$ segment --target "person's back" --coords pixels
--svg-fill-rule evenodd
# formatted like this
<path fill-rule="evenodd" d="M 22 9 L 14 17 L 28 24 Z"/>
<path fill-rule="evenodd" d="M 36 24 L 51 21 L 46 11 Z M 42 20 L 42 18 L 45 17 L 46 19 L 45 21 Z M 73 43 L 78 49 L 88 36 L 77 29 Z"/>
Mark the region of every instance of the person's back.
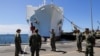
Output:
<path fill-rule="evenodd" d="M 31 48 L 31 56 L 34 56 L 35 51 L 36 52 L 36 56 L 39 56 L 39 51 L 41 47 L 41 37 L 38 33 L 38 30 L 35 30 L 35 34 L 34 32 L 30 37 L 29 42 L 29 44 Z"/>
<path fill-rule="evenodd" d="M 94 42 L 95 38 L 91 35 L 90 34 L 86 40 L 87 44 L 87 46 L 93 46 L 95 44 L 95 40 Z"/>
<path fill-rule="evenodd" d="M 38 46 L 41 44 L 41 36 L 38 34 L 34 34 L 30 36 L 30 46 L 35 46 L 33 47 Z"/>

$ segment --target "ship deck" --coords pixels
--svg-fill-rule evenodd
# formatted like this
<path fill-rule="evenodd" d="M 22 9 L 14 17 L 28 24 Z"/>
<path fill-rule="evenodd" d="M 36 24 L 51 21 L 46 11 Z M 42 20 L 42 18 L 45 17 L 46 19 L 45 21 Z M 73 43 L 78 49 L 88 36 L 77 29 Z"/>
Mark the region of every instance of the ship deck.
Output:
<path fill-rule="evenodd" d="M 76 45 L 76 41 L 62 41 L 64 42 L 60 41 L 56 43 L 57 50 L 60 51 L 65 51 L 68 53 L 59 52 L 55 52 L 51 51 L 50 44 L 49 43 L 51 42 L 43 43 L 41 48 L 44 49 L 46 49 L 46 51 L 41 50 L 40 52 L 40 56 L 85 56 L 84 52 L 85 50 L 85 40 L 82 44 L 83 48 L 82 46 L 83 50 L 83 52 L 80 52 L 80 53 L 75 50 L 77 50 Z M 10 44 L 12 45 L 5 45 L 7 46 L 1 45 L 0 48 L 0 56 L 14 56 L 15 51 L 15 47 L 14 44 Z M 100 56 L 100 51 L 99 53 L 100 49 L 100 42 L 99 38 L 96 42 L 96 46 L 94 48 L 94 56 Z M 31 56 L 30 49 L 28 45 L 29 44 L 26 44 L 22 45 L 23 50 L 29 54 L 21 54 L 18 56 Z"/>

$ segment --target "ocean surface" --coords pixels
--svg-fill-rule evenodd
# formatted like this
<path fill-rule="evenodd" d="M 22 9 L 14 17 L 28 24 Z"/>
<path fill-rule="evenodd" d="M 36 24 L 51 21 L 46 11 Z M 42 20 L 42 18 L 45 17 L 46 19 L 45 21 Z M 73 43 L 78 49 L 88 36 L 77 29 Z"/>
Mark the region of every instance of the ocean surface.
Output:
<path fill-rule="evenodd" d="M 16 34 L 0 34 L 0 44 L 13 44 L 14 43 L 15 35 Z M 21 34 L 21 37 L 22 43 L 28 43 L 29 41 L 28 42 L 29 39 L 28 34 Z"/>

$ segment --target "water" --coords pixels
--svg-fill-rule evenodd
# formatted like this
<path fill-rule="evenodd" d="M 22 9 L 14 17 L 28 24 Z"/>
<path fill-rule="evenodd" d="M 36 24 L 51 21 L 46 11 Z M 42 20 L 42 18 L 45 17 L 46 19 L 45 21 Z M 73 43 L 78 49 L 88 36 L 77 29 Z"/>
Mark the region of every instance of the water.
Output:
<path fill-rule="evenodd" d="M 1 34 L 0 37 L 0 44 L 13 44 L 14 43 L 15 35 L 13 34 Z M 28 43 L 29 42 L 28 39 L 29 39 L 28 34 L 21 34 L 21 37 L 22 43 Z"/>

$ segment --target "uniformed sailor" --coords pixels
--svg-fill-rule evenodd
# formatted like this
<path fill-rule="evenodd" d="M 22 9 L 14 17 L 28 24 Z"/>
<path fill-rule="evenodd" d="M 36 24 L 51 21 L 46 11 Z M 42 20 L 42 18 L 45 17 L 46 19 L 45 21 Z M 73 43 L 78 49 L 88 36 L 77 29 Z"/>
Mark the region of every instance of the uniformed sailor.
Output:
<path fill-rule="evenodd" d="M 53 28 L 50 33 L 51 35 L 50 34 L 50 39 L 51 51 L 56 51 L 55 41 L 56 43 L 55 37 L 55 33 Z"/>
<path fill-rule="evenodd" d="M 17 29 L 16 31 L 15 40 L 15 56 L 19 56 L 19 53 L 23 54 L 25 52 L 22 51 L 21 44 L 22 40 L 21 42 L 21 36 L 20 35 L 21 29 Z"/>
<path fill-rule="evenodd" d="M 85 56 L 91 55 L 89 56 L 94 56 L 94 52 L 93 47 L 95 43 L 94 37 L 93 36 L 88 28 L 87 27 L 85 31 L 86 43 L 86 51 Z"/>
<path fill-rule="evenodd" d="M 41 47 L 41 37 L 38 33 L 38 29 L 34 30 L 36 31 L 30 36 L 29 43 L 29 45 L 31 49 L 31 56 L 35 56 L 34 55 L 36 51 L 36 56 L 39 56 L 39 52 Z"/>
<path fill-rule="evenodd" d="M 78 50 L 77 51 L 81 52 L 82 50 L 82 33 L 80 33 L 80 30 L 76 30 L 75 33 L 77 44 L 77 48 Z"/>

